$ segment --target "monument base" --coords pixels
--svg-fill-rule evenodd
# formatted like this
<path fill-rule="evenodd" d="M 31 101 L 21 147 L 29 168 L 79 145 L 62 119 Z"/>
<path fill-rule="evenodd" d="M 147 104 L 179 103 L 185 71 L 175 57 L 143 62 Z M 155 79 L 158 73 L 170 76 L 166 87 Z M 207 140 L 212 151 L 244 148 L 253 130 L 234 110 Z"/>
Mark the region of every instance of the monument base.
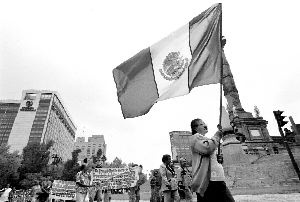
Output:
<path fill-rule="evenodd" d="M 241 142 L 236 139 L 237 136 L 234 134 L 229 134 L 223 137 L 222 149 L 223 157 L 223 165 L 227 165 L 242 164 L 250 164 L 250 160 L 249 159 L 242 148 Z"/>

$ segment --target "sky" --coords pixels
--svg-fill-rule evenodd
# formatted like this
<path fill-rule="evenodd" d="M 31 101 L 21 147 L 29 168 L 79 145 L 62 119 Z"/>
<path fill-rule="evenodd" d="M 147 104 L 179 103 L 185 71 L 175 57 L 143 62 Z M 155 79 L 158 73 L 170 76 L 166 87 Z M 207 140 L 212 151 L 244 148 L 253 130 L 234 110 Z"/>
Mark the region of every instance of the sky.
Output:
<path fill-rule="evenodd" d="M 263 118 L 268 121 L 268 130 L 271 136 L 279 134 L 272 110 L 283 110 L 285 116 L 292 116 L 296 123 L 300 123 L 300 69 L 299 59 L 300 49 L 299 3 L 295 1 L 228 1 L 170 0 L 158 1 L 131 0 L 89 1 L 0 1 L 0 99 L 20 99 L 22 91 L 26 89 L 49 90 L 58 91 L 77 128 L 76 136 L 104 135 L 107 146 L 107 159 L 111 162 L 116 156 L 126 163 L 132 162 L 143 165 L 146 171 L 160 167 L 162 154 L 171 154 L 169 131 L 190 131 L 190 121 L 195 118 L 201 118 L 207 123 L 210 137 L 216 130 L 219 118 L 219 85 L 217 84 L 195 88 L 188 95 L 159 102 L 153 106 L 148 114 L 132 119 L 123 119 L 120 105 L 117 98 L 116 88 L 112 73 L 113 69 L 140 51 L 170 34 L 215 3 L 222 3 L 223 15 L 222 21 L 223 35 L 228 39 L 224 50 L 233 74 L 243 108 L 254 115 L 254 105 L 258 107 Z M 227 102 L 223 97 L 224 106 Z"/>

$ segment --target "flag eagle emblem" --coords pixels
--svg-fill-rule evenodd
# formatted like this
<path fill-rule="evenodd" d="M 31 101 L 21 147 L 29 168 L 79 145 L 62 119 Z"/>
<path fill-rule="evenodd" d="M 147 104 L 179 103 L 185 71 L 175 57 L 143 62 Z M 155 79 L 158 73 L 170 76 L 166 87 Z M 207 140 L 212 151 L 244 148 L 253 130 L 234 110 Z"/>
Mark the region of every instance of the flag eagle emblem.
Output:
<path fill-rule="evenodd" d="M 179 79 L 180 77 L 188 66 L 189 66 L 189 59 L 187 58 L 183 58 L 179 51 L 177 52 L 170 52 L 166 57 L 163 62 L 163 68 L 160 68 L 159 71 L 163 78 L 170 81 Z"/>

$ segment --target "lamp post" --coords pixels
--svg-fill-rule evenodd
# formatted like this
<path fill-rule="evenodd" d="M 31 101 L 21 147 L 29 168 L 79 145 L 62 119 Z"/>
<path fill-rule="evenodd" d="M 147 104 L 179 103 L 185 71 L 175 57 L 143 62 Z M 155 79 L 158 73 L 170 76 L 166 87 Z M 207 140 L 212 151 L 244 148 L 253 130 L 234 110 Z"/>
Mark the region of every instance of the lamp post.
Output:
<path fill-rule="evenodd" d="M 58 165 L 61 161 L 61 157 L 60 157 L 56 154 L 52 154 L 53 161 L 52 164 L 58 166 Z"/>

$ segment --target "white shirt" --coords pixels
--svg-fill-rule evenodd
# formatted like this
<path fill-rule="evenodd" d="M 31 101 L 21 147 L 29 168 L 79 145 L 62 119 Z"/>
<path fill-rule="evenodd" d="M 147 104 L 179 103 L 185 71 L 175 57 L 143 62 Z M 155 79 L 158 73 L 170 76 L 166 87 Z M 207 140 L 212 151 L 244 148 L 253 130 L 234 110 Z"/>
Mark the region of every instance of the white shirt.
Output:
<path fill-rule="evenodd" d="M 12 189 L 10 188 L 6 188 L 4 192 L 3 193 L 0 198 L 0 202 L 3 202 L 8 201 L 8 197 L 10 192 Z"/>

